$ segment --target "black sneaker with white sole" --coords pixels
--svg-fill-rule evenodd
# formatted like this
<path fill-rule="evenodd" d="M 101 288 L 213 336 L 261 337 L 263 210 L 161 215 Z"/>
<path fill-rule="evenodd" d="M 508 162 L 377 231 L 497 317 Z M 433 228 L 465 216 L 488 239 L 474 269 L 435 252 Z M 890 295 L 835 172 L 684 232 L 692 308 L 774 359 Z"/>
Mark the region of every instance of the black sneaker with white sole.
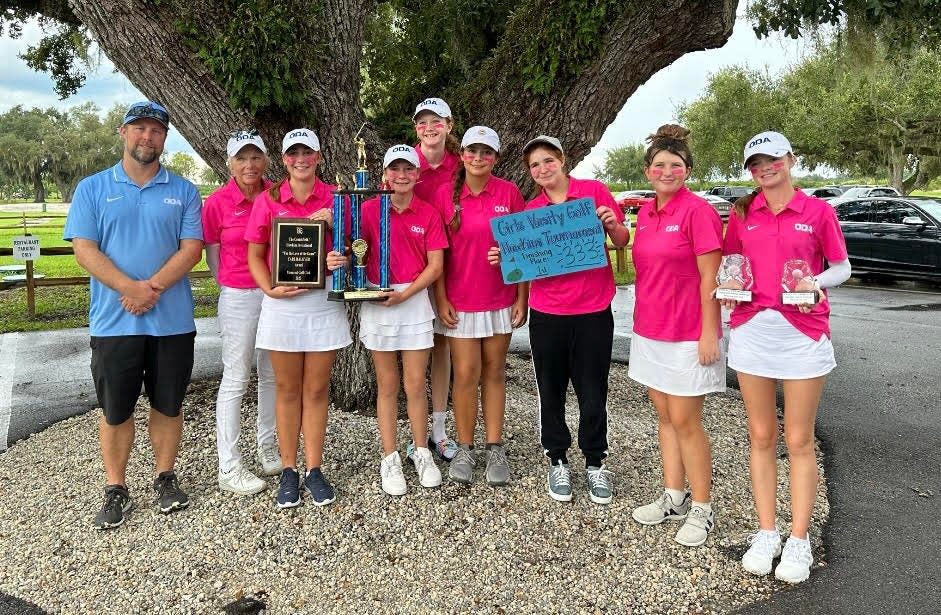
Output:
<path fill-rule="evenodd" d="M 99 511 L 94 520 L 94 526 L 100 530 L 116 528 L 123 524 L 126 514 L 133 509 L 134 502 L 127 488 L 121 485 L 107 485 L 104 490 L 104 499 L 101 510 Z"/>
<path fill-rule="evenodd" d="M 189 503 L 189 498 L 187 494 L 180 489 L 176 475 L 173 471 L 166 471 L 160 473 L 154 481 L 154 490 L 156 491 L 158 499 L 158 505 L 161 512 L 166 514 L 187 507 Z"/>

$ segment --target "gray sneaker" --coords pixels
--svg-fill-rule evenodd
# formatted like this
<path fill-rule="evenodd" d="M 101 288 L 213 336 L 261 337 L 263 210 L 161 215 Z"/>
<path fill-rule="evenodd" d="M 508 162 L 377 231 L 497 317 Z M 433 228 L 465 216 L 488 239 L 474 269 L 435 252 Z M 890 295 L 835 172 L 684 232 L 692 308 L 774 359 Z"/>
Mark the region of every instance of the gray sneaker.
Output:
<path fill-rule="evenodd" d="M 571 477 L 570 470 L 568 465 L 559 460 L 557 464 L 550 466 L 547 477 L 548 492 L 551 498 L 557 501 L 566 502 L 571 501 L 572 497 Z"/>
<path fill-rule="evenodd" d="M 510 469 L 506 457 L 504 448 L 502 444 L 488 445 L 486 452 L 486 479 L 489 485 L 494 486 L 500 486 L 505 485 L 509 482 L 510 474 Z"/>
<path fill-rule="evenodd" d="M 600 504 L 609 504 L 612 499 L 613 490 L 612 485 L 613 473 L 605 468 L 603 464 L 599 467 L 595 466 L 590 466 L 586 467 L 586 479 L 588 491 L 591 501 Z"/>
<path fill-rule="evenodd" d="M 708 537 L 709 532 L 713 529 L 715 521 L 713 510 L 708 510 L 698 505 L 692 505 L 686 517 L 685 523 L 680 528 L 675 537 L 675 541 L 685 546 L 694 547 L 699 546 L 705 543 Z"/>
<path fill-rule="evenodd" d="M 473 479 L 473 473 L 476 466 L 476 459 L 473 451 L 468 447 L 461 445 L 451 462 L 448 473 L 451 480 L 463 484 L 470 484 Z"/>
<path fill-rule="evenodd" d="M 680 520 L 685 519 L 690 507 L 691 500 L 689 492 L 686 492 L 682 503 L 678 505 L 674 504 L 669 494 L 664 491 L 661 496 L 653 502 L 634 509 L 632 515 L 635 521 L 645 525 L 656 525 L 668 520 Z"/>
<path fill-rule="evenodd" d="M 277 446 L 273 442 L 259 447 L 257 453 L 257 459 L 262 469 L 262 473 L 267 476 L 279 476 L 283 468 L 283 463 Z"/>

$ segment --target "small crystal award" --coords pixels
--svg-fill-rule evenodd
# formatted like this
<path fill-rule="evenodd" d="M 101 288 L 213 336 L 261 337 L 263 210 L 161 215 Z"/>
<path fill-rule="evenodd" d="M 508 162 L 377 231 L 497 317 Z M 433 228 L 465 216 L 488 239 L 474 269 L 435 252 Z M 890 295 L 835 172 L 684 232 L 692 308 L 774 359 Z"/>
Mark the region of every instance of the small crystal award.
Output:
<path fill-rule="evenodd" d="M 715 280 L 719 285 L 715 293 L 717 299 L 733 300 L 747 302 L 752 301 L 752 287 L 754 282 L 749 259 L 741 254 L 731 254 L 723 257 Z"/>
<path fill-rule="evenodd" d="M 789 305 L 816 304 L 819 298 L 819 292 L 812 288 L 808 290 L 798 290 L 798 285 L 804 280 L 811 281 L 813 276 L 810 266 L 806 261 L 799 259 L 792 259 L 785 262 L 782 278 L 782 286 L 784 290 L 782 294 L 782 304 Z"/>

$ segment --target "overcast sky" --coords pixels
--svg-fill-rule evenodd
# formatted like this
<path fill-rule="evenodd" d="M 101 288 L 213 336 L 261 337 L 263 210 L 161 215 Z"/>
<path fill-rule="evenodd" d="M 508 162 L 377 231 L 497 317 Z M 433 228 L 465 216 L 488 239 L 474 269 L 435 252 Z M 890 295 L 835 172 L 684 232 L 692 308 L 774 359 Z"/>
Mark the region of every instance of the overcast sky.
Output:
<path fill-rule="evenodd" d="M 743 64 L 775 74 L 799 61 L 809 50 L 806 43 L 780 37 L 758 41 L 746 21 L 739 19 L 730 40 L 723 48 L 687 54 L 655 75 L 634 93 L 588 157 L 573 171 L 576 176 L 592 177 L 594 165 L 600 166 L 608 149 L 641 141 L 661 124 L 675 120 L 675 110 L 681 102 L 695 100 L 705 89 L 709 75 L 727 66 Z M 116 102 L 128 103 L 145 98 L 123 76 L 115 72 L 110 62 L 103 58 L 101 65 L 76 95 L 59 101 L 48 75 L 31 71 L 17 56 L 29 44 L 39 40 L 41 33 L 36 25 L 26 27 L 22 38 L 13 40 L 5 36 L 0 39 L 0 57 L 8 59 L 0 76 L 0 113 L 19 103 L 27 107 L 70 107 L 90 100 L 106 111 Z M 178 133 L 172 130 L 166 145 L 166 151 L 194 151 Z"/>

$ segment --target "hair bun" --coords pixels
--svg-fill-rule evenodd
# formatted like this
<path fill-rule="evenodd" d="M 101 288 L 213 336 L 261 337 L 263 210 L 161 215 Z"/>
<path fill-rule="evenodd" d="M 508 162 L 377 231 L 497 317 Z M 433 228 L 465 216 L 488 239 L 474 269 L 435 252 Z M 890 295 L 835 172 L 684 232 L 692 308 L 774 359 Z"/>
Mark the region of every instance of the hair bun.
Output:
<path fill-rule="evenodd" d="M 691 131 L 677 124 L 666 124 L 659 127 L 655 133 L 648 136 L 647 142 L 651 143 L 658 140 L 665 139 L 670 139 L 683 142 L 686 142 Z"/>

